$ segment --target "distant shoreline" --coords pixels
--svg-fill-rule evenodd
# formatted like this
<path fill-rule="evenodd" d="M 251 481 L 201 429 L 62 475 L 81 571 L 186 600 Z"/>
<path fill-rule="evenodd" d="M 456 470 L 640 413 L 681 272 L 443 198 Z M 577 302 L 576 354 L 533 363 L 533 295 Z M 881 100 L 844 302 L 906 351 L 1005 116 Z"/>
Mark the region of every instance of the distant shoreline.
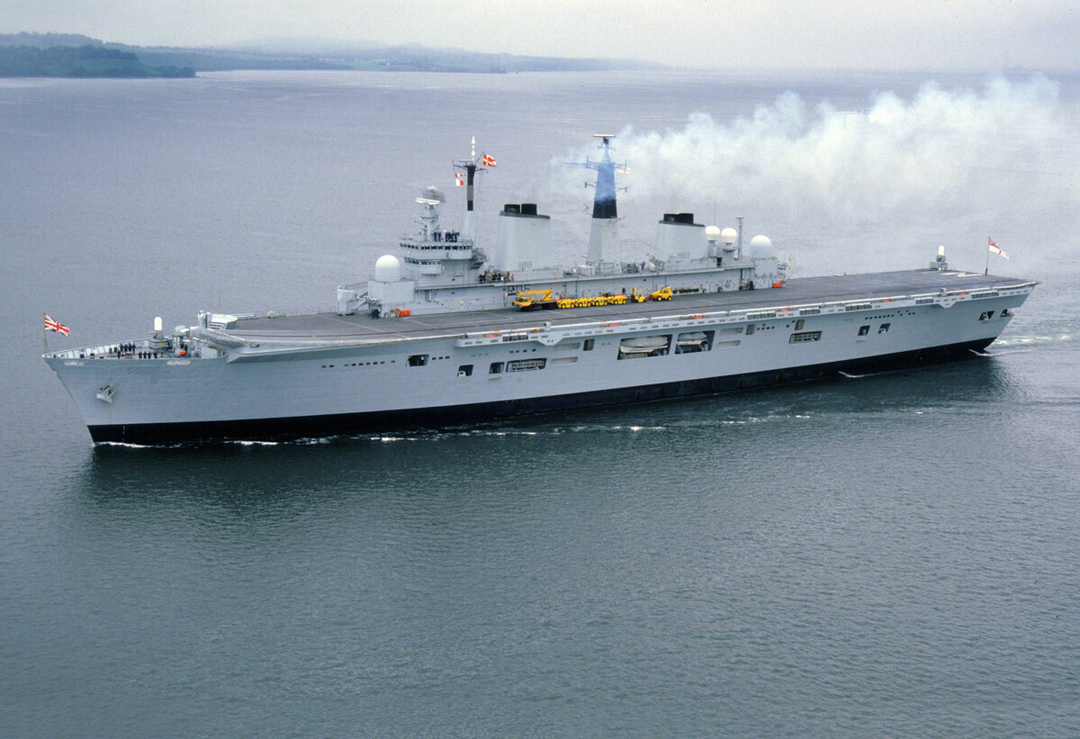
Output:
<path fill-rule="evenodd" d="M 189 78 L 197 75 L 192 67 L 169 65 L 151 66 L 140 60 L 137 54 L 101 46 L 85 45 L 81 46 L 57 46 L 41 48 L 26 46 L 0 46 L 0 77 L 125 78 Z"/>
<path fill-rule="evenodd" d="M 661 70 L 664 66 L 633 60 L 571 59 L 548 57 L 532 57 L 472 52 L 459 49 L 432 49 L 416 46 L 336 45 L 333 49 L 278 43 L 275 48 L 210 49 L 196 48 L 142 47 L 108 43 L 78 34 L 42 34 L 24 33 L 0 34 L 0 77 L 129 78 L 191 78 L 200 72 L 252 70 L 303 70 L 410 71 L 497 74 L 519 72 L 572 71 Z"/>

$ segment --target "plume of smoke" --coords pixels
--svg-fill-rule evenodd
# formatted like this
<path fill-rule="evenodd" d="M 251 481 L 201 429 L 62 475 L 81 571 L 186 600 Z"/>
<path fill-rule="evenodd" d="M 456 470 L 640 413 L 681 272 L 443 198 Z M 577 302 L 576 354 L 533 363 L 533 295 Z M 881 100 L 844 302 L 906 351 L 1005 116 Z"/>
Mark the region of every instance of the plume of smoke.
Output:
<path fill-rule="evenodd" d="M 638 132 L 628 127 L 618 135 L 619 157 L 630 164 L 628 203 L 662 200 L 669 209 L 677 200 L 698 207 L 715 204 L 727 215 L 749 215 L 755 223 L 768 224 L 781 243 L 807 238 L 831 241 L 892 235 L 916 241 L 920 250 L 950 234 L 984 244 L 988 229 L 1002 235 L 1018 221 L 1030 226 L 1034 218 L 1071 237 L 1076 231 L 1075 203 L 1080 192 L 1077 118 L 1060 102 L 1058 84 L 1039 76 L 1020 83 L 995 78 L 982 91 L 950 90 L 928 83 L 909 101 L 888 92 L 876 94 L 865 111 L 839 111 L 825 101 L 811 110 L 795 92 L 780 95 L 773 105 L 760 107 L 750 116 L 723 123 L 702 112 L 691 114 L 682 130 Z M 902 259 L 910 267 L 910 252 Z"/>

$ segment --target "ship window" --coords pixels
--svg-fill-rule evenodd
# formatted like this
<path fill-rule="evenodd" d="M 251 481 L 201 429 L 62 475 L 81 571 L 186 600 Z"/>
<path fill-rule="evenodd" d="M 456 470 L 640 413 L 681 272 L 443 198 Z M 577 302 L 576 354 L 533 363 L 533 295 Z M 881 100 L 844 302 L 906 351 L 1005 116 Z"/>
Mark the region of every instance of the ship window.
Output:
<path fill-rule="evenodd" d="M 795 326 L 795 330 L 798 331 L 802 330 L 805 324 L 805 323 L 804 319 L 798 319 L 796 322 Z"/>
<path fill-rule="evenodd" d="M 593 350 L 594 346 L 594 339 L 590 338 L 584 340 L 584 344 L 583 351 L 589 351 Z"/>
<path fill-rule="evenodd" d="M 755 324 L 751 324 L 746 326 L 746 335 L 752 335 L 755 331 Z"/>
<path fill-rule="evenodd" d="M 890 323 L 883 323 L 879 328 L 879 334 L 883 334 L 888 332 L 890 327 Z"/>
<path fill-rule="evenodd" d="M 798 343 L 819 341 L 821 337 L 821 331 L 813 331 L 811 332 L 793 333 L 789 338 L 789 343 L 793 344 Z"/>
<path fill-rule="evenodd" d="M 473 365 L 469 364 L 470 365 L 463 365 L 459 366 L 458 375 L 460 377 L 468 377 L 472 375 Z"/>
<path fill-rule="evenodd" d="M 513 372 L 544 369 L 546 362 L 546 358 L 535 358 L 533 359 L 524 359 L 507 362 L 506 367 L 506 372 Z"/>
<path fill-rule="evenodd" d="M 995 311 L 986 311 L 981 314 L 979 320 L 984 322 L 989 321 L 992 317 Z"/>
<path fill-rule="evenodd" d="M 425 366 L 428 362 L 428 354 L 419 354 L 417 355 L 409 355 L 407 363 L 409 367 Z"/>
<path fill-rule="evenodd" d="M 489 369 L 489 374 L 499 374 L 503 371 L 504 363 L 502 362 L 492 362 Z"/>
<path fill-rule="evenodd" d="M 864 336 L 868 335 L 870 329 L 870 325 L 865 325 L 860 327 L 858 334 L 860 336 Z"/>

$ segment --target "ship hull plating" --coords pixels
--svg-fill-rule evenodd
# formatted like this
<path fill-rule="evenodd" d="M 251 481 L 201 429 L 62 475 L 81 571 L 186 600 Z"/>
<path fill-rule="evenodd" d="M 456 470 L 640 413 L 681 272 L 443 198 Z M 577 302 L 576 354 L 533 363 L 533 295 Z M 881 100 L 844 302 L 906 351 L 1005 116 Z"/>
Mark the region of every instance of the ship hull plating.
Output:
<path fill-rule="evenodd" d="M 395 429 L 441 428 L 510 417 L 562 412 L 598 407 L 634 404 L 763 388 L 785 383 L 836 379 L 843 372 L 863 373 L 896 370 L 958 360 L 973 359 L 993 342 L 993 338 L 868 357 L 729 375 L 538 397 L 444 406 L 318 415 L 203 421 L 91 425 L 89 429 L 93 441 L 145 445 L 205 439 L 249 439 L 270 440 L 348 434 L 372 433 Z"/>

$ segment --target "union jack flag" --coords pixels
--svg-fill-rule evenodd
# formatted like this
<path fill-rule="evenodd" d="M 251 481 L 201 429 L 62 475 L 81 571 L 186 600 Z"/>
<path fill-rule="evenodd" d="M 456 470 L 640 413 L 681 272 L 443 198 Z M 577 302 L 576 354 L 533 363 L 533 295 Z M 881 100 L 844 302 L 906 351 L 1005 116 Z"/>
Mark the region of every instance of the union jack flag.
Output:
<path fill-rule="evenodd" d="M 496 160 L 490 155 L 485 153 L 482 157 L 481 162 L 481 166 L 492 167 L 496 167 Z"/>
<path fill-rule="evenodd" d="M 68 336 L 70 335 L 70 331 L 68 327 L 52 319 L 46 314 L 44 317 L 44 326 L 46 331 L 52 331 Z"/>

